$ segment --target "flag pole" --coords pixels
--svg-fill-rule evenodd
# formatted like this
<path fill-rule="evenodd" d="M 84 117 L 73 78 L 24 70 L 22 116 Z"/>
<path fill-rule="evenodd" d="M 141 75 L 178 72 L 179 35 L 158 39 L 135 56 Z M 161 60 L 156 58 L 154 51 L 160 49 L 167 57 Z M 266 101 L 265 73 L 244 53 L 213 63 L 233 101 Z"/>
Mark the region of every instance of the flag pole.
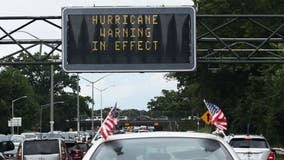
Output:
<path fill-rule="evenodd" d="M 212 114 L 209 109 L 207 105 L 205 98 L 203 101 L 207 109 L 211 115 L 212 115 Z"/>
<path fill-rule="evenodd" d="M 96 134 L 93 138 L 92 141 L 92 143 L 95 141 L 99 134 L 101 130 L 102 126 L 103 125 L 101 125 Z M 108 113 L 110 113 L 116 108 L 117 104 L 116 102 L 115 105 L 115 106 L 111 108 L 110 112 Z M 103 123 L 100 124 L 104 124 L 106 121 L 108 117 L 108 116 L 104 119 Z M 102 118 L 102 117 L 101 116 L 101 118 Z"/>

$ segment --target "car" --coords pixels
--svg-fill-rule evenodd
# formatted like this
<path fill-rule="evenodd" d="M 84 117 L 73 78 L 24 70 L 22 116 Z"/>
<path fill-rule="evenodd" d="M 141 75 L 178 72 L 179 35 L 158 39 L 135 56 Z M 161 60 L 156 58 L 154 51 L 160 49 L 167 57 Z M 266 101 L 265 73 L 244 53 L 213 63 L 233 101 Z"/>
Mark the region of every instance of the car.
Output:
<path fill-rule="evenodd" d="M 86 143 L 81 142 L 77 142 L 77 144 L 79 147 L 79 148 L 83 154 L 83 158 L 87 152 L 89 148 L 89 145 Z"/>
<path fill-rule="evenodd" d="M 0 134 L 0 142 L 4 141 L 8 141 L 9 140 L 9 136 L 8 135 Z"/>
<path fill-rule="evenodd" d="M 81 142 L 77 142 L 73 140 L 65 140 L 65 142 L 67 149 L 69 155 L 71 156 L 72 160 L 82 160 L 82 159 L 86 153 L 89 148 L 89 146 L 85 143 Z"/>
<path fill-rule="evenodd" d="M 168 116 L 161 116 L 157 118 L 155 119 L 157 120 L 165 121 L 169 120 Z"/>
<path fill-rule="evenodd" d="M 14 145 L 14 149 L 9 151 L 4 152 L 5 157 L 11 158 L 15 158 L 16 157 L 18 148 L 20 144 L 24 139 L 24 136 L 20 135 L 19 135 L 13 134 L 15 135 L 11 135 L 10 139 L 13 143 Z"/>
<path fill-rule="evenodd" d="M 135 118 L 133 119 L 136 121 L 148 121 L 152 120 L 152 118 L 146 115 L 140 115 Z"/>
<path fill-rule="evenodd" d="M 36 133 L 32 132 L 25 132 L 20 134 L 25 137 L 23 138 L 25 139 L 34 139 L 38 138 Z"/>
<path fill-rule="evenodd" d="M 224 139 L 218 136 L 206 133 L 190 132 L 166 132 L 149 132 L 139 133 L 119 134 L 110 136 L 105 140 L 101 138 L 94 141 L 92 147 L 88 151 L 82 160 L 239 160 L 239 158 L 232 148 L 224 140 Z"/>
<path fill-rule="evenodd" d="M 66 146 L 63 140 L 64 139 L 25 139 L 20 145 L 18 149 L 17 156 L 17 160 L 63 160 L 67 160 L 71 159 L 68 154 Z"/>
<path fill-rule="evenodd" d="M 118 116 L 117 119 L 123 121 L 129 120 L 128 116 Z"/>
<path fill-rule="evenodd" d="M 63 134 L 63 132 L 59 131 L 55 131 L 51 132 L 48 132 L 45 136 L 45 138 L 50 139 L 64 139 L 65 138 Z"/>
<path fill-rule="evenodd" d="M 0 135 L 0 160 L 6 160 L 6 158 L 3 153 L 4 152 L 9 151 L 14 149 L 14 145 L 12 141 L 6 140 L 7 139 L 1 136 L 3 135 Z"/>
<path fill-rule="evenodd" d="M 268 142 L 265 137 L 257 135 L 233 135 L 228 138 L 228 142 L 233 148 L 236 152 L 240 158 L 242 160 L 274 160 L 275 158 L 275 154 L 270 147 L 269 143 Z"/>
<path fill-rule="evenodd" d="M 79 146 L 78 146 L 76 141 L 74 140 L 65 140 L 65 142 L 67 149 L 69 155 L 71 156 L 72 160 L 81 160 L 83 157 L 83 155 L 79 148 Z"/>

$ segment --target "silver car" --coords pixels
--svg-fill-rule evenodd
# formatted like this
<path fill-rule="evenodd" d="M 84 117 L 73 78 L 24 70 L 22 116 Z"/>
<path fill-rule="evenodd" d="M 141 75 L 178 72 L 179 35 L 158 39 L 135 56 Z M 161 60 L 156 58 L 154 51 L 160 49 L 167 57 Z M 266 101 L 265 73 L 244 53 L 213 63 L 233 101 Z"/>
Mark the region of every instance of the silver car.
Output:
<path fill-rule="evenodd" d="M 63 140 L 61 139 L 27 139 L 29 140 L 24 140 L 20 145 L 18 149 L 17 155 L 17 159 L 20 160 L 68 160 L 68 155 L 66 146 Z"/>
<path fill-rule="evenodd" d="M 203 133 L 181 132 L 146 132 L 144 133 L 135 133 L 112 135 L 107 140 L 99 139 L 95 141 L 92 146 L 88 151 L 83 160 L 239 160 L 238 156 L 228 144 L 221 138 L 215 135 L 207 134 Z"/>
<path fill-rule="evenodd" d="M 234 135 L 229 138 L 229 143 L 234 149 L 240 158 L 242 160 L 274 160 L 275 158 L 275 154 L 271 149 L 268 142 L 267 141 L 263 136 L 253 135 Z"/>

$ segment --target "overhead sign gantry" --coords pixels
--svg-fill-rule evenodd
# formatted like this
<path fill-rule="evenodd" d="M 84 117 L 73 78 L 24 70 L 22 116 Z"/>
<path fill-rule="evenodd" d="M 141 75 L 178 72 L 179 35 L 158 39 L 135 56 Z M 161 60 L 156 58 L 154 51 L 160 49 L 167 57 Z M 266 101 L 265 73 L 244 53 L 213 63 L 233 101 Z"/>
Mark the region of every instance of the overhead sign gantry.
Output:
<path fill-rule="evenodd" d="M 195 10 L 191 5 L 184 7 L 147 7 L 143 8 L 127 7 L 121 7 L 109 8 L 103 7 L 81 8 L 67 8 L 63 9 L 62 16 L 63 61 L 63 68 L 68 72 L 133 72 L 178 71 L 191 71 L 195 69 L 196 65 L 196 46 L 195 37 L 196 33 Z"/>

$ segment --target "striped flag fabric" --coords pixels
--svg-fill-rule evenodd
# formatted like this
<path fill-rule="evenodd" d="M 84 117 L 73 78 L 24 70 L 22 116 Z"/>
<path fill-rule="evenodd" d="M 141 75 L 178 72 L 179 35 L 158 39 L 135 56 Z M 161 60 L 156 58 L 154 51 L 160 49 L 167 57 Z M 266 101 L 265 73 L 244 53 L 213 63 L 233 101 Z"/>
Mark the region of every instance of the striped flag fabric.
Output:
<path fill-rule="evenodd" d="M 108 136 L 112 135 L 114 133 L 114 129 L 115 125 L 117 125 L 118 120 L 114 117 L 114 113 L 116 108 L 116 104 L 115 107 L 111 109 L 111 110 L 106 118 L 103 123 L 100 129 L 100 132 L 102 136 L 105 140 L 109 137 Z"/>
<path fill-rule="evenodd" d="M 217 129 L 222 130 L 227 130 L 227 120 L 224 114 L 220 108 L 217 105 L 207 102 L 205 99 L 204 102 L 211 115 L 210 118 L 211 123 L 215 126 L 216 126 Z"/>

